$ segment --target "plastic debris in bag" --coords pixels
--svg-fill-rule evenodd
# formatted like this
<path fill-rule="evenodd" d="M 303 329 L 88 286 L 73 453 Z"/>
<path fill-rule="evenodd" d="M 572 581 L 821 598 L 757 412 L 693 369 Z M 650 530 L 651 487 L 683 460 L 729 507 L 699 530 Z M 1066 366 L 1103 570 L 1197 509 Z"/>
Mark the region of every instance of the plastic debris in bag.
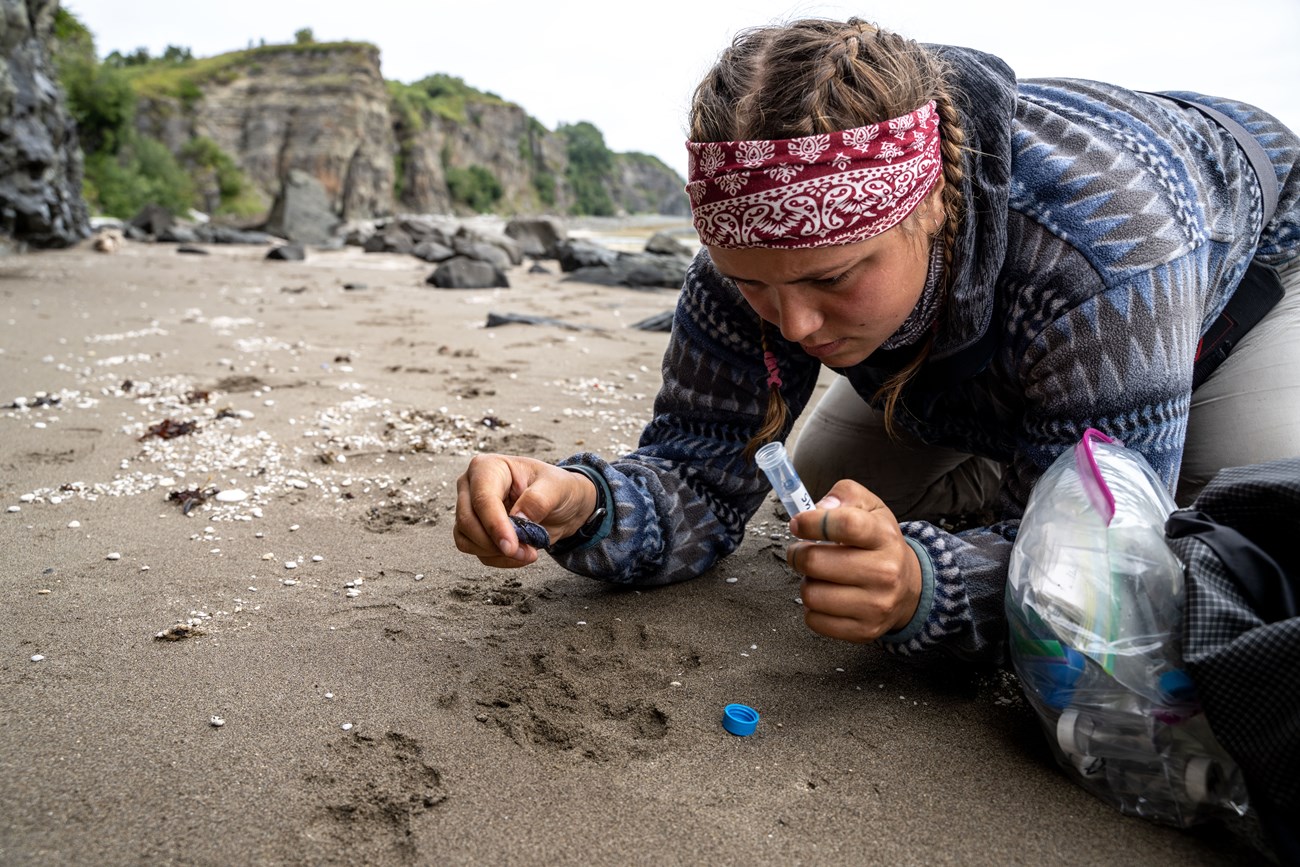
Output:
<path fill-rule="evenodd" d="M 1247 799 L 1243 778 L 1234 762 L 1216 742 L 1201 711 L 1191 679 L 1182 668 L 1179 640 L 1184 599 L 1183 566 L 1164 541 L 1164 524 L 1175 505 L 1159 478 L 1140 455 L 1092 428 L 1074 448 L 1063 453 L 1039 480 L 1027 504 L 1010 560 L 1006 601 L 1013 664 L 1059 763 L 1082 786 L 1124 812 L 1183 828 L 1218 815 L 1245 814 Z"/>

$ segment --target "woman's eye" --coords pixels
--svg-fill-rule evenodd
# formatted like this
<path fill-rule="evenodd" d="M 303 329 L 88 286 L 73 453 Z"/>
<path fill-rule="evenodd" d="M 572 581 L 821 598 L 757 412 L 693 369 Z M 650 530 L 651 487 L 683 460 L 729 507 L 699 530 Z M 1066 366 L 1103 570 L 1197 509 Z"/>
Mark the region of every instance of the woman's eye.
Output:
<path fill-rule="evenodd" d="M 842 284 L 847 278 L 850 272 L 846 271 L 836 276 L 821 278 L 814 281 L 815 285 L 826 287 L 832 287 Z"/>

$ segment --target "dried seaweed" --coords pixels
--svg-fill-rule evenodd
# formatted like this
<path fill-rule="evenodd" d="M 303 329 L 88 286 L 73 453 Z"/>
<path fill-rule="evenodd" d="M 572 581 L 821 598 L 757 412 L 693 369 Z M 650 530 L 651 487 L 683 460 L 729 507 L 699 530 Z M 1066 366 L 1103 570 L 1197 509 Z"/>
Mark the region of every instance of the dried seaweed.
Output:
<path fill-rule="evenodd" d="M 178 421 L 170 418 L 150 426 L 144 435 L 139 438 L 140 442 L 151 437 L 167 440 L 190 434 L 199 429 L 196 421 Z"/>

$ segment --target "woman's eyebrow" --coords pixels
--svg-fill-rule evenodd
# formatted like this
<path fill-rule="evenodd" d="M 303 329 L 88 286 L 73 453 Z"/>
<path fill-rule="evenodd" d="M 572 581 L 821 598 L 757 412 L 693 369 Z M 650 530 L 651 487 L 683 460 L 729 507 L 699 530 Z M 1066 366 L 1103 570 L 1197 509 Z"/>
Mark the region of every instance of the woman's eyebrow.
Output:
<path fill-rule="evenodd" d="M 821 268 L 782 282 L 789 283 L 814 282 L 829 279 L 850 269 L 856 262 L 838 264 Z M 717 268 L 719 274 L 725 278 L 737 282 L 764 282 L 756 279 L 741 277 L 729 274 Z"/>

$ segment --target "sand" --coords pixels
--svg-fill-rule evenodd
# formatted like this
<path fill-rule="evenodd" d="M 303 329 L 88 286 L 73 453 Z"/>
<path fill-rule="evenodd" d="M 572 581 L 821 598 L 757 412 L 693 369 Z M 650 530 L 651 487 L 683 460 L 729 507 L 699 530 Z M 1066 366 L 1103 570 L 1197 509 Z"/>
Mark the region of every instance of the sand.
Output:
<path fill-rule="evenodd" d="M 626 327 L 673 305 L 675 293 L 580 285 L 514 268 L 509 290 L 447 292 L 423 285 L 431 266 L 397 255 L 313 251 L 305 262 L 266 262 L 257 248 L 211 247 L 209 256 L 179 254 L 174 246 L 130 243 L 111 256 L 84 248 L 0 259 L 0 403 L 27 402 L 0 412 L 0 864 L 1225 864 L 1257 861 L 1218 830 L 1177 831 L 1121 816 L 1057 771 L 1032 712 L 1007 674 L 920 673 L 880 651 L 823 639 L 803 627 L 796 580 L 782 561 L 784 526 L 774 500 L 759 513 L 740 552 L 692 583 L 642 592 L 603 585 L 543 562 L 523 570 L 492 570 L 456 552 L 451 539 L 455 479 L 476 451 L 507 451 L 553 460 L 583 449 L 611 455 L 632 446 L 649 413 L 666 335 Z M 722 730 L 722 707 L 744 702 L 762 714 L 756 734 L 742 739 Z M 581 327 L 484 326 L 488 312 L 550 316 Z"/>

